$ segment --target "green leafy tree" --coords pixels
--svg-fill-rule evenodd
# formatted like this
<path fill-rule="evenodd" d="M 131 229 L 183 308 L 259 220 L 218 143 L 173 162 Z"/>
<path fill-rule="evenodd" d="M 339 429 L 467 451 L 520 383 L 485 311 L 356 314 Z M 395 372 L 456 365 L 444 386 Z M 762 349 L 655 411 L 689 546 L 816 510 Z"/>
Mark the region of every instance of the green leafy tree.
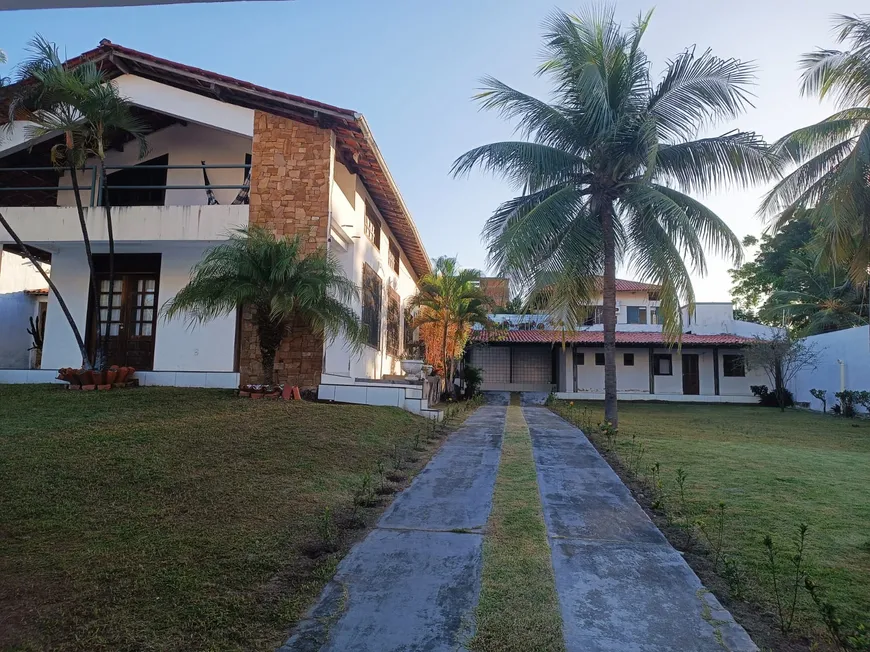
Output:
<path fill-rule="evenodd" d="M 870 264 L 870 186 L 867 179 L 870 166 L 870 15 L 854 16 L 837 15 L 834 20 L 838 43 L 848 45 L 846 50 L 820 49 L 804 55 L 801 60 L 803 94 L 834 101 L 839 111 L 820 122 L 791 132 L 772 145 L 772 152 L 788 163 L 798 165 L 797 169 L 783 178 L 766 196 L 761 206 L 762 213 L 773 218 L 772 229 L 777 230 L 800 216 L 803 210 L 812 209 L 810 215 L 815 231 L 815 240 L 828 267 L 846 267 L 854 285 L 860 287 L 867 283 Z"/>
<path fill-rule="evenodd" d="M 629 267 L 642 280 L 661 285 L 661 315 L 666 331 L 676 340 L 681 330 L 680 304 L 695 304 L 690 273 L 706 271 L 705 247 L 739 264 L 742 254 L 739 240 L 716 214 L 691 195 L 708 193 L 721 186 L 746 186 L 771 177 L 778 167 L 760 136 L 740 131 L 698 139 L 699 133 L 740 115 L 749 102 L 754 67 L 738 60 L 717 58 L 709 51 L 686 50 L 667 63 L 663 76 L 654 82 L 641 42 L 650 20 L 650 12 L 626 29 L 616 22 L 611 7 L 593 7 L 576 16 L 555 12 L 546 23 L 545 60 L 538 72 L 553 81 L 553 103 L 546 103 L 489 77 L 478 97 L 484 108 L 498 111 L 505 119 L 517 119 L 522 140 L 485 145 L 467 152 L 454 163 L 453 172 L 459 176 L 476 167 L 505 176 L 522 194 L 500 205 L 483 230 L 492 264 L 522 288 L 552 286 L 550 310 L 566 316 L 579 313 L 577 306 L 588 305 L 592 296 L 603 293 L 606 420 L 617 424 L 615 337 L 616 313 L 615 273 L 620 264 Z"/>
<path fill-rule="evenodd" d="M 366 331 L 355 312 L 349 307 L 350 301 L 359 298 L 358 289 L 344 274 L 340 262 L 322 248 L 305 256 L 300 237 L 278 239 L 269 231 L 261 227 L 251 226 L 233 233 L 227 242 L 210 249 L 193 269 L 189 283 L 162 307 L 164 315 L 170 319 L 185 314 L 196 322 L 204 322 L 250 306 L 260 347 L 263 384 L 274 383 L 274 360 L 278 348 L 295 326 L 302 325 L 330 341 L 339 335 L 343 335 L 352 349 L 359 350 L 366 340 Z"/>

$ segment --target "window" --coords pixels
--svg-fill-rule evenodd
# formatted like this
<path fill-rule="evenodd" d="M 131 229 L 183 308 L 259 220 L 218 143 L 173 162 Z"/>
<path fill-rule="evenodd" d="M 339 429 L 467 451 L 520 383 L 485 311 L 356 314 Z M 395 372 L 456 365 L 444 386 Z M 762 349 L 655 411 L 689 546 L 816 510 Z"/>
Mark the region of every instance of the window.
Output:
<path fill-rule="evenodd" d="M 635 357 L 633 353 L 625 353 L 624 356 L 624 366 L 634 366 L 635 359 L 634 361 Z"/>
<path fill-rule="evenodd" d="M 729 377 L 745 377 L 745 359 L 743 355 L 737 354 L 723 354 L 723 360 L 724 376 Z"/>
<path fill-rule="evenodd" d="M 586 317 L 584 321 L 584 326 L 590 326 L 603 323 L 603 306 L 589 306 L 586 310 Z"/>
<path fill-rule="evenodd" d="M 605 354 L 603 353 L 596 353 L 595 356 L 595 362 L 596 366 L 603 366 L 605 363 Z"/>
<path fill-rule="evenodd" d="M 386 350 L 388 354 L 395 357 L 399 354 L 400 332 L 400 318 L 401 320 L 400 300 L 398 294 L 391 289 L 388 292 L 387 318 L 386 331 Z"/>
<path fill-rule="evenodd" d="M 585 356 L 583 352 L 575 352 L 574 356 L 575 364 L 577 365 L 581 365 L 581 366 L 585 364 Z"/>
<path fill-rule="evenodd" d="M 672 358 L 671 354 L 654 354 L 654 375 L 673 375 L 672 364 Z"/>
<path fill-rule="evenodd" d="M 415 335 L 415 330 L 413 327 L 413 323 L 416 317 L 415 313 L 416 311 L 409 306 L 407 304 L 404 310 L 404 349 L 407 353 L 416 344 Z"/>
<path fill-rule="evenodd" d="M 109 200 L 112 206 L 163 206 L 165 202 L 167 179 L 167 171 L 165 167 L 156 169 L 148 166 L 167 166 L 169 161 L 169 155 L 167 154 L 137 164 L 133 167 L 115 171 L 108 171 L 106 178 L 106 184 Z"/>
<path fill-rule="evenodd" d="M 388 254 L 388 263 L 390 268 L 398 275 L 400 268 L 400 255 L 398 247 L 394 243 L 390 242 Z"/>
<path fill-rule="evenodd" d="M 379 221 L 372 208 L 367 205 L 364 220 L 364 231 L 366 236 L 372 243 L 376 249 L 380 249 L 380 239 L 381 231 Z"/>
<path fill-rule="evenodd" d="M 655 325 L 659 324 L 659 307 L 650 307 L 650 319 L 649 323 Z"/>
<path fill-rule="evenodd" d="M 367 328 L 367 344 L 376 349 L 380 348 L 380 328 L 382 297 L 382 282 L 375 271 L 368 265 L 364 263 L 363 270 L 362 322 Z"/>
<path fill-rule="evenodd" d="M 632 324 L 647 324 L 646 311 L 646 307 L 638 306 L 627 306 L 627 323 Z"/>

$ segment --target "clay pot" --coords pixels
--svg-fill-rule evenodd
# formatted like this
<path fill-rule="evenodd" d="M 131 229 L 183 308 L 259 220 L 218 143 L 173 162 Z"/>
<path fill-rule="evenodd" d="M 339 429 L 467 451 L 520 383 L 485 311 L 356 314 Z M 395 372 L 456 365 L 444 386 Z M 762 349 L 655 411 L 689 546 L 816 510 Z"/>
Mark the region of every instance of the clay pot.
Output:
<path fill-rule="evenodd" d="M 77 370 L 75 373 L 79 385 L 86 386 L 93 385 L 94 381 L 93 372 L 89 370 Z"/>
<path fill-rule="evenodd" d="M 116 369 L 110 369 L 105 372 L 105 383 L 111 386 L 113 384 L 116 382 L 117 374 L 118 373 Z"/>
<path fill-rule="evenodd" d="M 92 382 L 88 384 L 102 385 L 106 383 L 105 378 L 106 372 L 94 370 L 92 373 Z"/>
<path fill-rule="evenodd" d="M 250 397 L 251 393 L 249 391 L 243 390 L 240 389 L 238 392 L 238 396 L 241 397 Z"/>
<path fill-rule="evenodd" d="M 129 367 L 119 367 L 116 372 L 115 381 L 116 384 L 122 384 L 125 382 L 129 372 Z"/>
<path fill-rule="evenodd" d="M 250 398 L 253 399 L 262 399 L 264 395 L 262 392 L 251 392 L 250 394 Z"/>

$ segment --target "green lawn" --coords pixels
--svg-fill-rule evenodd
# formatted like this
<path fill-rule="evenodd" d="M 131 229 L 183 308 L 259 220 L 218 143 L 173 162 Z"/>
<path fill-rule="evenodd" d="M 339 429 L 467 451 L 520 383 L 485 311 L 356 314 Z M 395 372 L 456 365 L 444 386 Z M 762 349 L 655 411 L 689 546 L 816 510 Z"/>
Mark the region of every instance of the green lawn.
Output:
<path fill-rule="evenodd" d="M 726 504 L 725 549 L 747 571 L 751 600 L 770 608 L 771 583 L 762 569 L 765 550 L 761 540 L 769 532 L 787 553 L 802 521 L 807 524 L 812 577 L 825 588 L 828 597 L 847 622 L 867 621 L 870 609 L 870 420 L 853 420 L 795 410 L 785 411 L 749 406 L 623 403 L 619 405 L 620 427 L 616 446 L 621 460 L 641 468 L 641 475 L 649 479 L 651 466 L 658 461 L 667 494 L 666 504 L 674 514 L 677 507 L 675 472 L 680 467 L 687 473 L 686 495 L 692 513 L 712 523 L 711 513 L 721 500 Z M 601 405 L 577 401 L 573 406 L 561 401 L 553 409 L 593 432 L 603 413 Z M 802 589 L 801 624 L 805 629 L 815 627 L 814 611 Z M 641 442 L 644 450 L 642 462 L 637 463 Z M 597 443 L 602 447 L 607 442 L 597 435 Z"/>
<path fill-rule="evenodd" d="M 278 646 L 333 572 L 341 552 L 312 559 L 301 551 L 322 539 L 318 525 L 327 506 L 335 516 L 348 509 L 362 473 L 375 471 L 378 460 L 388 460 L 395 444 L 410 448 L 425 422 L 399 409 L 240 399 L 226 391 L 153 388 L 98 393 L 68 392 L 48 386 L 0 386 L 0 650 L 269 650 Z M 364 530 L 342 531 L 342 550 Z M 370 523 L 378 510 L 364 510 Z M 429 453 L 416 453 L 421 465 Z"/>

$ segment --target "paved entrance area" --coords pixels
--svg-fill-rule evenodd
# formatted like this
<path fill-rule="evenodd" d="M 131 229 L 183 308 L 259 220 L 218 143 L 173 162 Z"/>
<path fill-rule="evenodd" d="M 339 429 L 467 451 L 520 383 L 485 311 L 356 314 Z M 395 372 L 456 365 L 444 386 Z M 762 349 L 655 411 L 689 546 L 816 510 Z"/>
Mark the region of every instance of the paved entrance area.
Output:
<path fill-rule="evenodd" d="M 309 617 L 301 623 L 280 651 L 342 651 L 379 652 L 420 650 L 451 652 L 461 649 L 472 633 L 472 616 L 479 592 L 482 563 L 482 530 L 489 516 L 507 408 L 499 406 L 483 406 L 470 416 L 459 430 L 446 441 L 436 456 L 382 516 L 376 528 L 346 556 Z"/>
<path fill-rule="evenodd" d="M 758 650 L 745 632 L 703 586 L 693 571 L 645 514 L 624 484 L 579 430 L 545 408 L 527 407 L 523 411 L 531 433 L 535 461 L 549 539 L 568 652 L 669 652 L 675 650 L 705 652 L 746 652 Z"/>

